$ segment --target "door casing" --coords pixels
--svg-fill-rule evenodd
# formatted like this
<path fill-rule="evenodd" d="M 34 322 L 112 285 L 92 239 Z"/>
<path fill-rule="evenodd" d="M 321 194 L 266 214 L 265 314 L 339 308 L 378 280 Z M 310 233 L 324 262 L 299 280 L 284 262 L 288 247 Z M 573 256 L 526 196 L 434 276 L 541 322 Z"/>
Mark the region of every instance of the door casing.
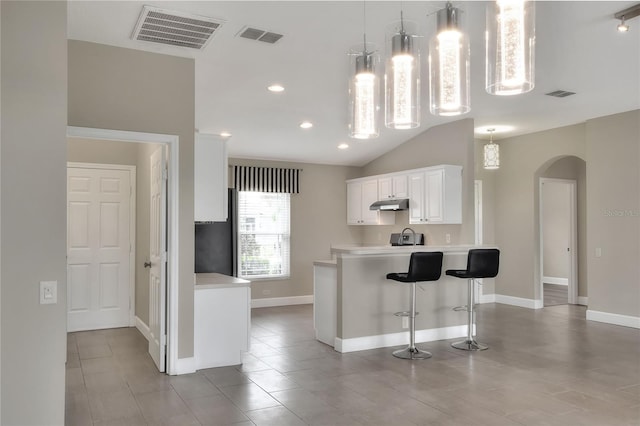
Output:
<path fill-rule="evenodd" d="M 181 363 L 178 358 L 178 345 L 179 339 L 178 314 L 179 266 L 178 258 L 179 241 L 179 136 L 173 135 L 81 127 L 67 126 L 67 136 L 80 138 L 117 141 L 124 142 L 165 144 L 169 148 L 168 171 L 168 183 L 167 194 L 169 201 L 167 215 L 167 270 L 167 361 L 166 370 L 169 375 L 185 374 L 195 372 L 195 364 L 190 358 L 188 362 Z"/>

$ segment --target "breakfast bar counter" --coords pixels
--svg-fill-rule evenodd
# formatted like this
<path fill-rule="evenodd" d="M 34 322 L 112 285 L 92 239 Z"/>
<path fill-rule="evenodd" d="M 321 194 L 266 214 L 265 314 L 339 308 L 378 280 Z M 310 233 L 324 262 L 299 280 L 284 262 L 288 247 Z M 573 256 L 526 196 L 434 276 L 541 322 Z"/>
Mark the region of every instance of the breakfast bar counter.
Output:
<path fill-rule="evenodd" d="M 481 246 L 468 245 L 446 246 L 411 246 L 333 246 L 331 250 L 334 259 L 314 262 L 314 321 L 317 339 L 333 347 L 337 352 L 347 352 L 407 344 L 409 339 L 408 329 L 403 328 L 402 318 L 393 313 L 409 310 L 409 285 L 385 279 L 387 274 L 393 272 L 407 272 L 411 252 L 440 251 L 444 253 L 441 279 L 437 281 L 418 284 L 423 291 L 417 291 L 416 343 L 456 338 L 466 336 L 466 317 L 463 313 L 451 311 L 453 307 L 465 304 L 467 299 L 467 286 L 459 280 L 445 275 L 446 269 L 465 269 L 468 251 Z"/>

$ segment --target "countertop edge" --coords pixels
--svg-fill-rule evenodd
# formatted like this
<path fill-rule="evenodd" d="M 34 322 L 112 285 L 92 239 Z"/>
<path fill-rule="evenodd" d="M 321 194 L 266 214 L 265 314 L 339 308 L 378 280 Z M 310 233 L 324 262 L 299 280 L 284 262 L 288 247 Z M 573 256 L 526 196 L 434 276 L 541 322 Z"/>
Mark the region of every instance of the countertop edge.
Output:
<path fill-rule="evenodd" d="M 319 266 L 336 267 L 337 265 L 337 260 L 333 259 L 329 260 L 317 260 L 313 262 L 314 267 L 315 266 Z"/>
<path fill-rule="evenodd" d="M 194 278 L 195 290 L 230 288 L 235 288 L 250 287 L 251 281 L 218 273 L 195 273 Z"/>
<path fill-rule="evenodd" d="M 498 248 L 494 246 L 484 245 L 468 245 L 446 246 L 387 246 L 375 246 L 371 247 L 363 246 L 339 246 L 331 246 L 331 253 L 337 255 L 376 255 L 399 254 L 409 254 L 413 252 L 426 252 L 441 251 L 446 254 L 458 254 L 467 253 L 470 249 L 483 248 Z"/>

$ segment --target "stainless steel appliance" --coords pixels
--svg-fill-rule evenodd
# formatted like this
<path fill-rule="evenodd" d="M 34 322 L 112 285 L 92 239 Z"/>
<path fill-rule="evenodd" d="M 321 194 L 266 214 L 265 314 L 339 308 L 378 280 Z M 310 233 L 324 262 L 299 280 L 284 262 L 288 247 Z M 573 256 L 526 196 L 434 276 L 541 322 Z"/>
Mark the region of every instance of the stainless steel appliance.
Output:
<path fill-rule="evenodd" d="M 408 233 L 392 233 L 390 239 L 390 245 L 395 246 L 414 245 L 414 234 L 410 232 Z M 424 233 L 415 233 L 415 245 L 425 245 Z"/>

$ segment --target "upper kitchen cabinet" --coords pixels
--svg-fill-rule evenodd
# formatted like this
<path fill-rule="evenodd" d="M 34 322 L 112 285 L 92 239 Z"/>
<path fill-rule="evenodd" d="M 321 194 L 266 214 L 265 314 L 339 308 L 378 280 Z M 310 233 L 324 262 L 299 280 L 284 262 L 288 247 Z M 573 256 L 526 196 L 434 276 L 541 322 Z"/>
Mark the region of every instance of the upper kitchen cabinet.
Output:
<path fill-rule="evenodd" d="M 407 174 L 399 174 L 378 178 L 378 197 L 380 201 L 388 199 L 399 199 L 408 198 L 408 178 Z"/>
<path fill-rule="evenodd" d="M 370 225 L 395 224 L 395 217 L 392 212 L 382 212 L 369 209 L 370 205 L 378 200 L 378 179 L 368 179 L 366 180 L 357 180 L 347 181 L 347 223 L 350 225 Z"/>
<path fill-rule="evenodd" d="M 226 140 L 220 136 L 196 133 L 194 147 L 194 218 L 196 222 L 204 222 L 209 221 L 222 222 L 227 220 L 228 212 L 227 203 L 228 173 Z"/>
<path fill-rule="evenodd" d="M 409 224 L 462 224 L 462 166 L 444 165 L 417 170 L 409 174 L 408 182 L 409 202 Z"/>

